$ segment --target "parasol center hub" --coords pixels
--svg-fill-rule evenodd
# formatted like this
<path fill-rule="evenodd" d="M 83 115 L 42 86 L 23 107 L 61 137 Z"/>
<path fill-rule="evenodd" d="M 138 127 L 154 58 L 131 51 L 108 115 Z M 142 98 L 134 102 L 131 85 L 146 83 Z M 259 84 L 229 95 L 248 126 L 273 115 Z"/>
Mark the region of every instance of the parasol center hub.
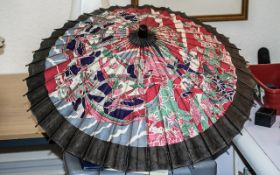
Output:
<path fill-rule="evenodd" d="M 155 33 L 148 29 L 149 28 L 145 25 L 140 25 L 138 29 L 137 31 L 137 29 L 133 31 L 129 34 L 129 41 L 133 44 L 140 47 L 147 47 L 151 46 L 156 43 L 156 37 Z"/>
<path fill-rule="evenodd" d="M 138 30 L 138 34 L 139 38 L 147 38 L 148 36 L 148 29 L 147 25 L 140 25 Z"/>

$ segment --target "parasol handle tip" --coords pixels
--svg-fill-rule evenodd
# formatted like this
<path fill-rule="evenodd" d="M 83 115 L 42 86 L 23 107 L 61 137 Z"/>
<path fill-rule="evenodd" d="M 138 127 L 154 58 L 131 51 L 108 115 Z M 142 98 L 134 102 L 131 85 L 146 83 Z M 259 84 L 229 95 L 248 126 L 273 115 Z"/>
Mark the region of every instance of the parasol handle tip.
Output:
<path fill-rule="evenodd" d="M 141 38 L 147 38 L 148 36 L 148 29 L 147 25 L 140 25 L 139 28 L 138 32 L 138 36 Z"/>

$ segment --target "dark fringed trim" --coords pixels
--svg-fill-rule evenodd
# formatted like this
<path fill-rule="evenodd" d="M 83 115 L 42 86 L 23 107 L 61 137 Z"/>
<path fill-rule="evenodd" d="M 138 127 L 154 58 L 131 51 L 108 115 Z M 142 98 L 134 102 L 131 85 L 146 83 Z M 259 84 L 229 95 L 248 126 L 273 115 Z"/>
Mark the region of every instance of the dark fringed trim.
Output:
<path fill-rule="evenodd" d="M 149 150 L 150 147 L 146 147 L 145 151 L 146 155 L 146 161 L 145 159 L 146 167 L 146 171 L 150 172 L 152 170 L 151 167 L 150 151 L 150 148 Z"/>

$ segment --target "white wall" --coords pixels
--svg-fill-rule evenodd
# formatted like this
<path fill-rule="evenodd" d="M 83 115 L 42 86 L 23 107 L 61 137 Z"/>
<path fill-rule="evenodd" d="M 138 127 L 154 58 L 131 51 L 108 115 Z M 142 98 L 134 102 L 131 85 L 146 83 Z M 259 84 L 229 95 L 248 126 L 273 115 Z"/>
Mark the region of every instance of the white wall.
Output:
<path fill-rule="evenodd" d="M 0 36 L 3 36 L 6 40 L 6 47 L 3 54 L 0 50 L 0 73 L 12 73 L 27 72 L 27 68 L 23 66 L 32 60 L 32 50 L 36 50 L 39 46 L 41 39 L 49 36 L 54 28 L 61 27 L 69 17 L 71 6 L 71 0 L 0 0 Z M 271 56 L 272 62 L 280 62 L 280 49 L 277 48 L 280 46 L 280 24 L 279 20 L 280 14 L 280 1 L 276 0 L 268 0 L 264 1 L 258 0 L 251 0 L 249 8 L 249 21 L 225 22 L 213 22 L 209 24 L 217 27 L 220 32 L 230 37 L 232 42 L 242 49 L 241 54 L 246 57 L 247 60 L 254 63 L 257 59 L 257 51 L 260 47 L 265 46 L 269 48 Z M 116 1 L 111 1 L 115 4 L 119 3 L 123 5 L 130 0 L 120 0 Z M 96 3 L 96 0 L 87 0 L 92 2 Z"/>
<path fill-rule="evenodd" d="M 71 4 L 71 0 L 0 0 L 0 35 L 6 39 L 6 45 L 4 49 L 4 53 L 0 55 L 0 73 L 12 73 L 27 72 L 27 69 L 24 65 L 32 61 L 32 51 L 38 49 L 42 38 L 47 38 L 51 33 L 54 28 L 58 28 L 62 26 L 68 18 Z"/>
<path fill-rule="evenodd" d="M 218 31 L 224 34 L 229 37 L 231 41 L 237 45 L 241 49 L 241 54 L 249 61 L 253 63 L 257 63 L 257 52 L 259 48 L 264 46 L 268 48 L 270 52 L 271 61 L 280 63 L 280 18 L 280 9 L 279 11 L 280 4 L 280 0 L 249 0 L 249 21 L 221 22 L 214 22 L 208 23 L 213 26 L 217 27 Z"/>

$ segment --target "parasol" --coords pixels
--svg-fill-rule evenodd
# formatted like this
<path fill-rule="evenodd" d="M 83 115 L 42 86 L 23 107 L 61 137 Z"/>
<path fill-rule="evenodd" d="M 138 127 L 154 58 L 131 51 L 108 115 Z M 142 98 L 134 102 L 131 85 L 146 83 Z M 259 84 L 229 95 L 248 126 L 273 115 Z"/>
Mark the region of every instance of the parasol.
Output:
<path fill-rule="evenodd" d="M 248 118 L 253 101 L 255 83 L 252 79 L 251 74 L 246 67 L 246 63 L 243 57 L 239 55 L 239 49 L 224 36 L 218 33 L 215 29 L 179 12 L 174 12 L 168 9 L 149 6 L 135 7 L 111 7 L 107 9 L 100 9 L 88 14 L 81 15 L 77 20 L 67 22 L 62 28 L 56 29 L 49 38 L 43 39 L 39 50 L 35 51 L 33 61 L 29 65 L 29 75 L 26 79 L 28 87 L 27 95 L 31 104 L 30 109 L 36 117 L 38 124 L 45 130 L 49 137 L 66 151 L 84 160 L 107 167 L 127 171 L 149 171 L 159 169 L 172 169 L 189 165 L 214 156 L 228 146 L 231 142 L 233 137 L 240 132 L 244 123 Z"/>

